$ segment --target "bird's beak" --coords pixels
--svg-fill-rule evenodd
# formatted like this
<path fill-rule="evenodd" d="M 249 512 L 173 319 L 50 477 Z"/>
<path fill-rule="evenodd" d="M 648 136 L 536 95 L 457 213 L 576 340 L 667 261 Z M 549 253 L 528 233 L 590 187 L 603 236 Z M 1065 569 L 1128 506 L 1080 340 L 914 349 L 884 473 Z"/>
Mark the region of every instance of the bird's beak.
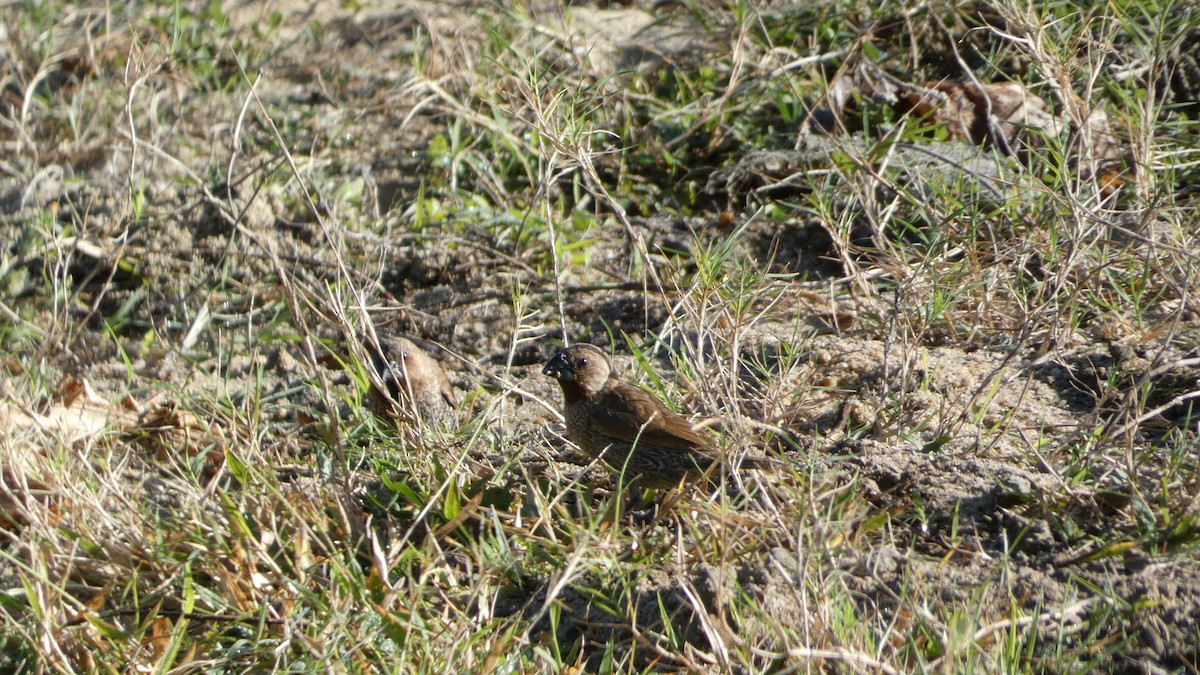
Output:
<path fill-rule="evenodd" d="M 574 373 L 564 354 L 565 353 L 559 352 L 547 362 L 543 370 L 543 374 L 564 381 L 575 381 Z"/>

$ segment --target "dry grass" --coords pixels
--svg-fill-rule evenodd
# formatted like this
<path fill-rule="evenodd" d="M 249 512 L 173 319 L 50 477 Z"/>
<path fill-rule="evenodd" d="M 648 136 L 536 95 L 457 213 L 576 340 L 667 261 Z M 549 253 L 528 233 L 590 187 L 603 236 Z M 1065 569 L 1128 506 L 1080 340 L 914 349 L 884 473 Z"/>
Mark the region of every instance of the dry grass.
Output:
<path fill-rule="evenodd" d="M 1059 671 L 1196 666 L 1198 500 L 1197 305 L 1195 107 L 1171 108 L 1200 20 L 1186 4 L 998 3 L 834 3 L 835 7 L 685 4 L 643 13 L 582 5 L 390 9 L 315 3 L 313 17 L 214 3 L 6 3 L 0 9 L 0 465 L 0 671 L 343 671 Z M 747 473 L 726 491 L 647 494 L 639 505 L 557 438 L 557 391 L 537 371 L 555 344 L 586 339 L 611 345 L 625 376 L 712 423 L 729 452 L 779 455 L 785 470 Z M 1050 103 L 1055 124 L 1026 124 L 1009 147 L 948 142 L 947 126 L 891 114 L 889 80 L 915 85 L 949 77 L 965 83 L 1010 82 Z M 385 422 L 363 408 L 373 374 L 352 336 L 370 328 L 419 336 L 450 369 L 464 407 L 459 426 Z M 843 132 L 815 133 L 813 121 L 832 115 Z"/>

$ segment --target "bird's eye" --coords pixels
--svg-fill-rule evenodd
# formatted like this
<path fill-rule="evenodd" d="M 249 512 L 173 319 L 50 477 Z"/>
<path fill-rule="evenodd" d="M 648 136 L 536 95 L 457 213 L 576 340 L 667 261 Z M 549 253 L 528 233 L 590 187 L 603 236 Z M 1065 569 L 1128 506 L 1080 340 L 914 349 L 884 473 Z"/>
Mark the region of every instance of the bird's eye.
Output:
<path fill-rule="evenodd" d="M 585 367 L 589 364 L 587 358 L 580 358 L 578 362 L 578 366 L 581 367 Z"/>

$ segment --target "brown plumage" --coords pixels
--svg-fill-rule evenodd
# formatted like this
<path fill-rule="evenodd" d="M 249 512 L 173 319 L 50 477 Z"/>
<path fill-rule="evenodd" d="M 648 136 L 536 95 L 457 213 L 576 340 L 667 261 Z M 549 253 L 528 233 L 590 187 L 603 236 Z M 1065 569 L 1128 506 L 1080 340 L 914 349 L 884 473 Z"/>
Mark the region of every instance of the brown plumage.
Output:
<path fill-rule="evenodd" d="M 373 367 L 386 389 L 386 395 L 373 384 L 369 396 L 368 404 L 378 413 L 386 417 L 399 417 L 412 418 L 414 414 L 424 420 L 449 423 L 454 421 L 457 403 L 450 383 L 440 364 L 409 340 L 402 337 L 381 338 L 378 348 L 368 339 L 363 340 Z"/>
<path fill-rule="evenodd" d="M 708 474 L 719 453 L 714 447 L 711 439 L 697 432 L 686 419 L 671 411 L 659 400 L 646 391 L 618 380 L 607 354 L 594 345 L 581 343 L 562 350 L 552 357 L 543 369 L 543 373 L 558 380 L 564 395 L 564 413 L 568 437 L 587 454 L 601 458 L 618 473 L 647 487 L 673 487 L 685 479 L 695 479 Z M 744 468 L 767 468 L 774 465 L 773 460 L 746 458 L 740 465 Z"/>

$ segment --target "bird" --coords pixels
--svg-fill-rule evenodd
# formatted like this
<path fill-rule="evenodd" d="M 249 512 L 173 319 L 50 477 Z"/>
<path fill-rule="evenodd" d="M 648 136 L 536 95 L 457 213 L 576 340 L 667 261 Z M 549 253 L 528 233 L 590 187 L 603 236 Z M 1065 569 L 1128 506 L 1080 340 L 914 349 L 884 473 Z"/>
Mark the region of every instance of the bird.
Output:
<path fill-rule="evenodd" d="M 660 400 L 644 390 L 619 379 L 607 354 L 597 346 L 586 343 L 578 343 L 557 352 L 544 366 L 543 374 L 556 379 L 562 390 L 564 402 L 563 412 L 569 439 L 589 456 L 602 459 L 615 472 L 646 488 L 670 488 L 707 477 L 712 479 L 714 466 L 721 461 L 711 438 L 698 432 L 688 420 L 672 411 Z M 777 462 L 764 458 L 744 458 L 741 468 L 764 469 L 775 466 Z"/>
<path fill-rule="evenodd" d="M 381 390 L 373 377 L 367 405 L 381 416 L 387 418 L 415 418 L 442 423 L 452 423 L 456 416 L 457 403 L 453 389 L 441 365 L 407 338 L 396 336 L 379 339 L 378 343 L 369 338 L 361 340 L 368 351 L 371 366 L 385 390 Z"/>

